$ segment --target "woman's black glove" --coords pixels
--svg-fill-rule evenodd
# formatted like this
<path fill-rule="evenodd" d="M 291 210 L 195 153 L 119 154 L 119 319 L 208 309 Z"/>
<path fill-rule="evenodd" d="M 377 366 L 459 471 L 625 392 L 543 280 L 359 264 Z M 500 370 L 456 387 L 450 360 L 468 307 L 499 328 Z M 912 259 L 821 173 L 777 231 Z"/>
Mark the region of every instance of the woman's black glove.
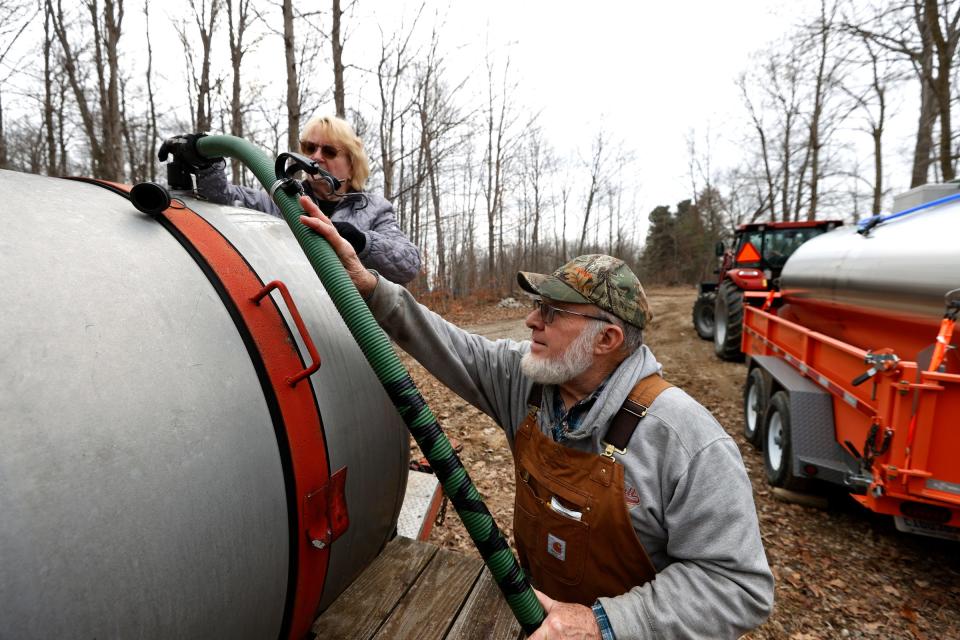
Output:
<path fill-rule="evenodd" d="M 206 157 L 197 150 L 197 141 L 207 135 L 200 133 L 183 134 L 166 139 L 159 148 L 158 157 L 161 162 L 166 161 L 169 155 L 186 167 L 192 173 L 207 168 L 219 162 L 223 161 L 223 157 Z"/>
<path fill-rule="evenodd" d="M 340 235 L 350 243 L 353 248 L 358 254 L 365 248 L 366 242 L 366 237 L 364 233 L 358 229 L 351 223 L 343 221 L 333 221 L 332 223 L 335 227 Z"/>

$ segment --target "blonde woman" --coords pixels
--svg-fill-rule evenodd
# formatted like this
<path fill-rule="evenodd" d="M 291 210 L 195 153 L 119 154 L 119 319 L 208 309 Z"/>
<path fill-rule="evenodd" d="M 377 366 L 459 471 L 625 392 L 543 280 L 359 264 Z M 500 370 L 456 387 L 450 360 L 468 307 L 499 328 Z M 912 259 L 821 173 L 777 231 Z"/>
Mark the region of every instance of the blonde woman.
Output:
<path fill-rule="evenodd" d="M 300 137 L 300 151 L 342 182 L 336 193 L 322 180 L 309 175 L 304 183 L 305 192 L 331 220 L 343 237 L 351 243 L 364 266 L 399 284 L 406 284 L 415 278 L 421 267 L 419 251 L 398 226 L 392 204 L 381 196 L 365 192 L 364 187 L 370 173 L 369 161 L 362 142 L 348 122 L 334 116 L 314 116 L 305 124 Z M 197 175 L 197 192 L 212 202 L 241 206 L 265 212 L 280 217 L 280 210 L 264 190 L 231 184 L 226 177 L 223 160 L 218 158 L 198 158 L 195 153 L 179 155 Z M 180 149 L 195 148 L 195 136 L 180 137 L 185 143 L 169 145 L 175 156 Z M 193 137 L 192 146 L 186 141 Z"/>

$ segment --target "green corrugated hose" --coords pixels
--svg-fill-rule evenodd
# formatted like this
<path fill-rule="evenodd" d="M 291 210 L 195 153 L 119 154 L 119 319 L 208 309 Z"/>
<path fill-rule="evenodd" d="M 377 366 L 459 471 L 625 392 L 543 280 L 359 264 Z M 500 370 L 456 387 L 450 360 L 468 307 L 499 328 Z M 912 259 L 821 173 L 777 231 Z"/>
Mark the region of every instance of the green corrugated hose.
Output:
<path fill-rule="evenodd" d="M 338 257 L 326 240 L 302 224 L 299 219 L 304 211 L 295 197 L 277 188 L 274 199 L 341 316 L 433 469 L 521 626 L 529 634 L 539 627 L 545 613 L 522 570 L 478 492 L 431 411 L 344 269 Z M 231 136 L 205 136 L 197 141 L 197 151 L 208 157 L 224 156 L 238 159 L 251 169 L 264 188 L 269 190 L 276 180 L 274 163 L 262 150 L 243 139 Z"/>

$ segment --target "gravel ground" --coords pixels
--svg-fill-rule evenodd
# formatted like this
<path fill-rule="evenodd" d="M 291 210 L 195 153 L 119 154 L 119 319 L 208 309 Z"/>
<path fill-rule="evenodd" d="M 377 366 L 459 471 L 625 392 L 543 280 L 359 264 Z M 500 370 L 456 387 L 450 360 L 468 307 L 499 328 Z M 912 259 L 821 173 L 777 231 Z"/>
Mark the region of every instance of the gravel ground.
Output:
<path fill-rule="evenodd" d="M 747 371 L 743 364 L 722 362 L 714 357 L 711 343 L 698 339 L 690 319 L 695 290 L 688 288 L 664 288 L 647 291 L 656 317 L 644 336 L 663 365 L 665 377 L 705 405 L 738 443 L 751 480 L 766 552 L 777 581 L 776 604 L 772 617 L 760 628 L 745 637 L 753 639 L 787 638 L 794 640 L 829 638 L 937 639 L 960 638 L 960 544 L 896 532 L 891 519 L 872 514 L 844 495 L 830 495 L 825 508 L 820 509 L 783 502 L 772 493 L 764 478 L 763 459 L 742 437 L 742 385 Z M 426 371 L 405 357 L 414 378 L 448 434 L 464 442 L 462 460 L 507 538 L 512 536 L 512 506 L 514 485 L 511 455 L 502 432 L 492 421 L 442 386 Z M 523 323 L 524 310 L 491 306 L 477 309 L 458 309 L 450 319 L 488 337 L 523 339 L 529 334 Z M 477 553 L 452 507 L 431 534 L 431 542 L 468 553 Z M 412 456 L 420 457 L 419 451 L 412 445 Z"/>

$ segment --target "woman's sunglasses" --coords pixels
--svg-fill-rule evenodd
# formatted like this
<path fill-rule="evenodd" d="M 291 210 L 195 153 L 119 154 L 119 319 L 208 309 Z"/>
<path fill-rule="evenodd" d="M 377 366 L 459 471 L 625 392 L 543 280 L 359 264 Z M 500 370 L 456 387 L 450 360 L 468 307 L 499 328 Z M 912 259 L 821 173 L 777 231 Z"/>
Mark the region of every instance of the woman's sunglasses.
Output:
<path fill-rule="evenodd" d="M 308 156 L 313 156 L 319 148 L 322 157 L 327 160 L 334 160 L 341 152 L 341 150 L 333 145 L 327 144 L 318 145 L 312 141 L 300 140 L 300 148 L 302 153 Z"/>

